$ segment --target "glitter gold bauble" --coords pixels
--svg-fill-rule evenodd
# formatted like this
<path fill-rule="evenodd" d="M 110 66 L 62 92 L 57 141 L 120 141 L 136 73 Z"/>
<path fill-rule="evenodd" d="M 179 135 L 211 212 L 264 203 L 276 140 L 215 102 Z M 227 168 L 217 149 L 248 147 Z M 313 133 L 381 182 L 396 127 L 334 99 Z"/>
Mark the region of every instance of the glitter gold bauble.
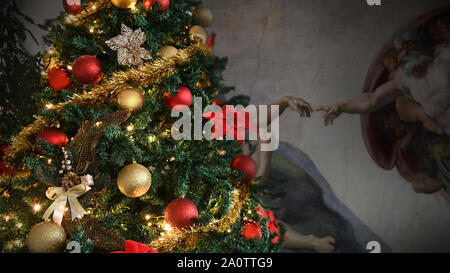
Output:
<path fill-rule="evenodd" d="M 143 95 L 138 89 L 134 88 L 124 88 L 119 94 L 117 98 L 117 102 L 118 104 L 122 109 L 126 109 L 132 112 L 139 109 L 144 105 L 145 99 Z"/>
<path fill-rule="evenodd" d="M 43 222 L 34 226 L 30 231 L 28 235 L 27 243 L 28 249 L 31 253 L 57 253 L 62 252 L 65 246 L 66 240 L 66 235 L 64 229 L 59 225 L 53 222 Z"/>
<path fill-rule="evenodd" d="M 139 197 L 145 194 L 149 189 L 151 185 L 151 174 L 149 170 L 145 167 L 139 164 L 130 164 L 123 168 L 119 173 L 118 177 L 117 182 L 119 189 L 125 196 L 133 198 Z"/>
<path fill-rule="evenodd" d="M 178 53 L 178 49 L 172 46 L 164 46 L 160 48 L 159 52 L 159 56 L 164 59 L 169 59 L 174 56 Z"/>
<path fill-rule="evenodd" d="M 112 4 L 118 8 L 121 9 L 128 9 L 132 8 L 137 4 L 137 0 L 111 0 Z"/>
<path fill-rule="evenodd" d="M 196 8 L 193 13 L 193 17 L 198 21 L 201 23 L 202 27 L 206 27 L 210 26 L 213 22 L 213 18 L 214 19 L 212 11 L 207 7 L 203 5 L 197 7 Z"/>
<path fill-rule="evenodd" d="M 203 45 L 206 45 L 208 39 L 208 35 L 204 28 L 200 26 L 194 26 L 189 30 L 189 34 L 191 38 L 192 39 L 198 41 Z"/>

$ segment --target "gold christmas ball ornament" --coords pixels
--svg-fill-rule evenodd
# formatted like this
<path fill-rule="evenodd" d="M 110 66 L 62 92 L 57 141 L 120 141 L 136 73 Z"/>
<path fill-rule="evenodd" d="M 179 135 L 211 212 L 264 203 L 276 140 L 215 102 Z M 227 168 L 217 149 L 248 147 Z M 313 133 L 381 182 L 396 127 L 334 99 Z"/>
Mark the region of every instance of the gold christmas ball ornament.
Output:
<path fill-rule="evenodd" d="M 208 35 L 204 28 L 200 26 L 194 26 L 189 30 L 189 34 L 191 38 L 192 39 L 198 41 L 203 45 L 206 45 L 208 37 Z"/>
<path fill-rule="evenodd" d="M 126 88 L 121 91 L 117 97 L 117 102 L 119 106 L 123 109 L 126 109 L 132 112 L 139 109 L 144 105 L 145 99 L 142 93 L 138 89 L 134 88 Z"/>
<path fill-rule="evenodd" d="M 200 22 L 202 27 L 206 27 L 210 26 L 213 22 L 214 17 L 212 11 L 207 7 L 203 5 L 197 7 L 196 8 L 193 13 L 193 17 L 198 21 Z"/>
<path fill-rule="evenodd" d="M 132 8 L 137 4 L 137 0 L 111 0 L 112 4 L 116 7 L 120 9 L 128 9 Z"/>
<path fill-rule="evenodd" d="M 151 185 L 151 174 L 149 170 L 145 167 L 139 164 L 131 164 L 124 167 L 119 173 L 117 180 L 118 188 L 125 196 L 133 198 L 139 197 L 145 194 L 149 189 Z"/>
<path fill-rule="evenodd" d="M 57 253 L 62 252 L 65 246 L 66 242 L 66 235 L 64 229 L 59 225 L 53 222 L 43 222 L 34 226 L 30 231 L 28 235 L 27 242 L 28 250 L 32 253 Z"/>
<path fill-rule="evenodd" d="M 172 46 L 164 46 L 160 48 L 159 52 L 159 56 L 164 59 L 169 59 L 174 56 L 178 53 L 178 49 Z"/>

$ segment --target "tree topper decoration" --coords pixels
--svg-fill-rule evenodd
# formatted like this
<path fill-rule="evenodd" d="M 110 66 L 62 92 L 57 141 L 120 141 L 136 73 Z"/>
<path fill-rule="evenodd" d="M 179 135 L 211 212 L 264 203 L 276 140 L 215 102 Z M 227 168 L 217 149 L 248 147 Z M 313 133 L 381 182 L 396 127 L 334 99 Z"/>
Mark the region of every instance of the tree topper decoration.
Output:
<path fill-rule="evenodd" d="M 144 48 L 140 47 L 146 40 L 146 35 L 140 28 L 134 31 L 130 28 L 123 24 L 122 23 L 121 32 L 122 34 L 111 39 L 107 41 L 106 40 L 106 44 L 113 50 L 118 52 L 118 63 L 122 65 L 126 65 L 130 66 L 134 64 L 141 66 L 144 62 L 144 60 L 148 60 L 152 59 L 150 53 Z"/>

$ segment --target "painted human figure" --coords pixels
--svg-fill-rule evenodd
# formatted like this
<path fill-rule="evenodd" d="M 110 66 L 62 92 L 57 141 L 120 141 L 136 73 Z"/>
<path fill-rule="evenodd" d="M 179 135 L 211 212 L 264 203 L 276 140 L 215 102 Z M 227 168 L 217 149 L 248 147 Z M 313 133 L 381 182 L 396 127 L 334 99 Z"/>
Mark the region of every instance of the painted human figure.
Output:
<path fill-rule="evenodd" d="M 322 106 L 318 110 L 325 112 L 324 117 L 325 125 L 330 124 L 343 113 L 358 114 L 365 114 L 373 112 L 390 103 L 402 96 L 406 96 L 411 100 L 407 103 L 396 107 L 398 113 L 403 121 L 410 122 L 421 122 L 427 130 L 437 134 L 445 134 L 450 135 L 450 45 L 441 45 L 435 49 L 432 53 L 420 52 L 412 52 L 403 66 L 403 69 L 396 74 L 395 78 L 382 85 L 372 93 L 364 93 L 352 99 L 327 106 Z"/>
<path fill-rule="evenodd" d="M 408 56 L 404 58 L 403 64 L 392 79 L 382 85 L 372 93 L 364 93 L 349 100 L 318 108 L 317 110 L 325 112 L 324 117 L 325 125 L 332 124 L 335 119 L 344 113 L 355 114 L 365 114 L 373 112 L 390 103 L 395 102 L 397 112 L 401 120 L 405 122 L 420 122 L 425 129 L 437 135 L 450 136 L 450 44 L 441 44 L 430 50 L 425 50 L 408 52 Z M 425 193 L 432 193 L 442 188 L 445 179 L 430 177 L 422 173 L 416 175 L 413 179 L 412 185 L 415 191 Z M 450 168 L 449 159 L 442 159 L 440 163 L 441 172 Z M 404 137 L 402 146 L 406 146 L 411 138 L 411 135 Z"/>
<path fill-rule="evenodd" d="M 285 224 L 286 228 L 284 246 L 290 248 L 309 248 L 321 253 L 328 253 L 334 251 L 335 238 L 329 237 L 319 238 L 313 235 L 308 235 L 306 236 L 299 233 L 294 230 Z M 258 177 L 265 181 L 269 178 L 272 155 L 272 151 L 261 151 L 260 145 L 266 142 L 259 140 L 249 141 L 255 149 L 250 149 L 249 145 L 244 142 L 243 147 L 244 154 L 251 156 L 255 162 L 257 166 L 255 177 Z M 289 108 L 299 113 L 301 117 L 310 117 L 313 110 L 310 104 L 302 99 L 293 97 L 284 97 L 284 98 L 275 103 L 271 104 L 268 108 L 268 113 L 267 120 L 269 124 L 278 117 L 271 117 L 271 106 L 279 106 L 279 117 Z"/>

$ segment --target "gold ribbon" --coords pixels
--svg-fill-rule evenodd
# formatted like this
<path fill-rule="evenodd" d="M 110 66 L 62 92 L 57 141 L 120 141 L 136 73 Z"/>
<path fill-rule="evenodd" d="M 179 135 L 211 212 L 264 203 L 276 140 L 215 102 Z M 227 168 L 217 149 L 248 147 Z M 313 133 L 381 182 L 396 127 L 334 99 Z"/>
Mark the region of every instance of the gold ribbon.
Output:
<path fill-rule="evenodd" d="M 42 218 L 45 220 L 47 220 L 53 212 L 53 221 L 59 225 L 61 225 L 62 220 L 64 213 L 65 207 L 68 200 L 69 202 L 71 213 L 72 220 L 77 219 L 75 218 L 81 219 L 87 213 L 84 209 L 79 202 L 77 198 L 85 194 L 91 189 L 90 185 L 93 185 L 93 181 L 91 176 L 88 175 L 82 178 L 83 183 L 73 187 L 66 191 L 61 187 L 51 187 L 46 191 L 46 195 L 49 199 L 54 201 L 47 209 L 44 214 Z"/>

